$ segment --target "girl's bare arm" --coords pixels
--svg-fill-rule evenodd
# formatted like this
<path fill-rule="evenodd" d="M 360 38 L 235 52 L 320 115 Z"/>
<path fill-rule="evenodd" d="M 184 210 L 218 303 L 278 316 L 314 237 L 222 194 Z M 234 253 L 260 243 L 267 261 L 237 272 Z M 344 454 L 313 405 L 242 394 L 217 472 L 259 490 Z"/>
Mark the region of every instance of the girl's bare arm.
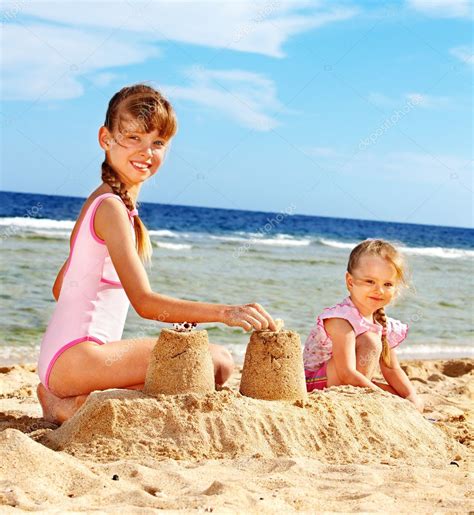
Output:
<path fill-rule="evenodd" d="M 236 306 L 224 304 L 215 304 L 183 300 L 157 293 L 152 291 L 146 271 L 137 253 L 130 228 L 130 220 L 123 205 L 116 199 L 111 197 L 103 200 L 96 211 L 94 222 L 94 229 L 99 237 L 104 240 L 107 246 L 111 259 L 126 293 L 135 311 L 143 318 L 158 320 L 164 322 L 222 322 L 228 325 L 243 327 L 246 331 L 252 328 L 259 329 L 275 329 L 273 318 L 257 303 Z"/>
<path fill-rule="evenodd" d="M 382 374 L 388 383 L 397 393 L 401 397 L 405 398 L 416 393 L 414 388 L 404 371 L 401 369 L 396 352 L 392 349 L 390 354 L 391 366 L 387 366 L 381 358 L 380 362 L 380 366 Z"/>

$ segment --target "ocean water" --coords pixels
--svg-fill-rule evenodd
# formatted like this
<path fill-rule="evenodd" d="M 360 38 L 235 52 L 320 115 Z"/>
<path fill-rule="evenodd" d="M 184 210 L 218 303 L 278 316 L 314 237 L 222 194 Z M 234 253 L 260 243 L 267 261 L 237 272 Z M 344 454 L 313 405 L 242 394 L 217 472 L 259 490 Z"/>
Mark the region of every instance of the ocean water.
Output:
<path fill-rule="evenodd" d="M 143 202 L 138 205 L 142 219 L 148 227 L 154 248 L 152 267 L 147 270 L 153 291 L 185 299 L 232 304 L 258 301 L 275 317 L 284 319 L 287 327 L 299 332 L 303 343 L 318 313 L 325 307 L 341 301 L 347 294 L 344 281 L 345 268 L 351 248 L 362 239 L 380 237 L 396 242 L 406 255 L 412 278 L 412 288 L 387 309 L 388 314 L 409 324 L 409 338 L 398 348 L 400 358 L 442 358 L 474 356 L 473 297 L 474 230 L 468 229 L 295 215 L 290 213 L 269 213 L 163 205 Z M 0 192 L 0 304 L 2 315 L 0 322 L 0 363 L 5 364 L 23 361 L 36 362 L 41 340 L 55 305 L 52 288 L 56 275 L 68 255 L 70 234 L 85 199 L 72 197 Z M 249 336 L 240 329 L 217 324 L 203 324 L 212 342 L 226 345 L 234 354 L 237 361 L 242 361 Z M 130 308 L 122 338 L 142 336 L 157 337 L 164 324 L 142 319 Z"/>

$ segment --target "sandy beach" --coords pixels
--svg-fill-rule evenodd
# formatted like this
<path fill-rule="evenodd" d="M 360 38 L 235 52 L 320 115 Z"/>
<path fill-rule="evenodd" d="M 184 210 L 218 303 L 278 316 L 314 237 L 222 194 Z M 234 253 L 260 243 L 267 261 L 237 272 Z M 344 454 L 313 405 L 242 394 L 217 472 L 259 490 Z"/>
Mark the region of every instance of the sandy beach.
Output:
<path fill-rule="evenodd" d="M 251 512 L 367 512 L 468 513 L 474 511 L 474 490 L 472 476 L 474 406 L 474 359 L 406 361 L 401 363 L 427 406 L 422 416 L 408 402 L 385 393 L 373 393 L 353 387 L 338 387 L 311 394 L 306 402 L 263 401 L 242 396 L 238 392 L 241 369 L 235 372 L 228 386 L 212 394 L 148 397 L 139 391 L 113 390 L 93 393 L 75 416 L 59 428 L 43 420 L 35 394 L 37 376 L 33 364 L 0 367 L 0 432 L 1 448 L 0 471 L 0 501 L 4 513 L 20 510 L 58 512 L 151 513 L 161 509 L 171 513 L 177 510 L 220 513 Z"/>

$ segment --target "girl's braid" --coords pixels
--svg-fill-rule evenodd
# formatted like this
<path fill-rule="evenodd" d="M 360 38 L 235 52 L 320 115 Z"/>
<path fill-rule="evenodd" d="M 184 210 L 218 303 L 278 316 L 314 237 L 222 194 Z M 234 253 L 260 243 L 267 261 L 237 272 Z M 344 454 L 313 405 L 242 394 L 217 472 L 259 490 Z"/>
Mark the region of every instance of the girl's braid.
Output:
<path fill-rule="evenodd" d="M 130 211 L 135 208 L 126 188 L 126 185 L 121 182 L 118 176 L 114 170 L 109 164 L 106 159 L 102 164 L 102 173 L 101 177 L 103 182 L 108 184 L 112 189 L 114 193 L 120 197 L 126 206 Z"/>
<path fill-rule="evenodd" d="M 382 358 L 385 364 L 390 368 L 390 348 L 387 337 L 387 319 L 385 311 L 383 307 L 374 312 L 373 316 L 375 321 L 381 324 L 383 329 L 382 336 Z"/>

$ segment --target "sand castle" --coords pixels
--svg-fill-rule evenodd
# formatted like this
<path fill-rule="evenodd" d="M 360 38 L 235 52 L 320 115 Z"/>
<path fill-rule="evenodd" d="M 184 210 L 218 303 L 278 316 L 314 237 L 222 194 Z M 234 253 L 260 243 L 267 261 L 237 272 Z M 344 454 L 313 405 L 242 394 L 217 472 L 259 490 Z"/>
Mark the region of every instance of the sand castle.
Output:
<path fill-rule="evenodd" d="M 290 401 L 303 400 L 307 397 L 300 339 L 299 334 L 293 331 L 283 330 L 283 321 L 277 320 L 277 331 L 262 330 L 253 332 L 246 352 L 240 387 L 240 393 L 246 396 L 266 400 L 285 400 Z"/>
<path fill-rule="evenodd" d="M 205 394 L 215 390 L 213 361 L 209 349 L 209 343 L 207 331 L 203 330 L 197 331 L 182 332 L 164 328 L 161 332 L 159 339 L 153 350 L 147 372 L 144 388 L 144 392 L 149 395 L 168 394 L 200 393 Z"/>

